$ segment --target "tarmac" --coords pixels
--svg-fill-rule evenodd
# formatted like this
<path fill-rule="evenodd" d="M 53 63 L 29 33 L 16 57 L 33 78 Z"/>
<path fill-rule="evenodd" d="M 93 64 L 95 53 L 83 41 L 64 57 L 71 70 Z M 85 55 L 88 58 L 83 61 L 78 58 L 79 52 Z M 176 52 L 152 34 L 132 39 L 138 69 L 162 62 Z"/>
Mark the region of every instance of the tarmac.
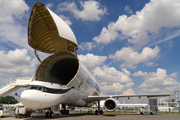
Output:
<path fill-rule="evenodd" d="M 138 115 L 126 114 L 110 115 L 112 114 L 102 115 L 87 114 L 79 113 L 71 113 L 68 115 L 64 115 L 60 116 L 59 114 L 54 114 L 54 118 L 45 118 L 45 115 L 41 113 L 42 114 L 39 114 L 33 115 L 32 119 L 31 117 L 25 118 L 19 118 L 7 117 L 9 116 L 1 118 L 0 119 L 1 120 L 10 120 L 14 119 L 14 120 L 18 119 L 23 120 L 93 120 L 91 119 L 96 120 L 180 120 L 180 115 Z"/>

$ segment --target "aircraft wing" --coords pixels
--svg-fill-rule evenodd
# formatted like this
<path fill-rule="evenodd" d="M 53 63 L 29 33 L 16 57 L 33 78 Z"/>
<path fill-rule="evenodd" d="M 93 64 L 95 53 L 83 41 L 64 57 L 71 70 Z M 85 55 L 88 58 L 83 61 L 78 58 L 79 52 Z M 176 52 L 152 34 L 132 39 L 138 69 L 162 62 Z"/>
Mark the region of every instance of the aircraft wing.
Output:
<path fill-rule="evenodd" d="M 133 94 L 131 95 L 107 95 L 93 96 L 88 96 L 85 98 L 83 99 L 87 102 L 95 102 L 99 100 L 104 100 L 110 98 L 128 98 L 129 99 L 131 97 L 140 97 L 138 98 L 145 97 L 149 98 L 156 97 L 162 97 L 169 96 L 173 96 L 176 94 Z"/>

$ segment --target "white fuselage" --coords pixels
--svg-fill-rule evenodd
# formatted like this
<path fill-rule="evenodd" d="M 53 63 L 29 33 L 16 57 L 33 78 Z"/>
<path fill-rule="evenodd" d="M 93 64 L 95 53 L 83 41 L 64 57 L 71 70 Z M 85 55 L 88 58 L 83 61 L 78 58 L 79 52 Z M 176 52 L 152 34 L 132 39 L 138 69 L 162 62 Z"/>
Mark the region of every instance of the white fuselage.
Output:
<path fill-rule="evenodd" d="M 54 106 L 58 104 L 65 104 L 71 106 L 91 106 L 94 104 L 90 103 L 86 103 L 83 99 L 83 98 L 87 98 L 88 95 L 99 95 L 99 86 L 97 82 L 94 78 L 89 72 L 86 67 L 82 64 L 77 74 L 71 82 L 67 85 L 62 85 L 55 83 L 46 82 L 42 81 L 33 81 L 27 89 L 23 91 L 20 97 L 23 104 L 25 106 L 30 109 L 43 109 L 48 108 Z"/>

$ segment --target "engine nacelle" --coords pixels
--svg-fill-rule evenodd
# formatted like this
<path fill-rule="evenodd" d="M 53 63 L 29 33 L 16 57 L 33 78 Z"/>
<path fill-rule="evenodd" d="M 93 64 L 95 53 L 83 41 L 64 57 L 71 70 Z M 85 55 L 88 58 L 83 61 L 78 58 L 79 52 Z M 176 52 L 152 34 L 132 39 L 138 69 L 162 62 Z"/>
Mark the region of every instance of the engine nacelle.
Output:
<path fill-rule="evenodd" d="M 105 110 L 111 112 L 116 110 L 117 109 L 117 105 L 115 99 L 111 98 L 109 98 L 105 100 L 104 105 Z"/>

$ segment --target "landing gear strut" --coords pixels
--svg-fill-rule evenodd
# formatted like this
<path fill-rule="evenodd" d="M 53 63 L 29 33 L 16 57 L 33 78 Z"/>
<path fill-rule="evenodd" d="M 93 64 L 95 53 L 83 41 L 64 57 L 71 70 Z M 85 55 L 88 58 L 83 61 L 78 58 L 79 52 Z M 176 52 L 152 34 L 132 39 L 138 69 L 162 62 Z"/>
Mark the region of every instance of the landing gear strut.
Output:
<path fill-rule="evenodd" d="M 60 110 L 61 114 L 69 114 L 69 110 L 66 110 L 66 105 L 64 104 L 62 104 L 62 109 L 64 110 Z"/>
<path fill-rule="evenodd" d="M 102 116 L 104 114 L 103 110 L 100 110 L 100 101 L 98 99 L 98 110 L 95 111 L 95 115 L 98 115 L 100 113 Z"/>

